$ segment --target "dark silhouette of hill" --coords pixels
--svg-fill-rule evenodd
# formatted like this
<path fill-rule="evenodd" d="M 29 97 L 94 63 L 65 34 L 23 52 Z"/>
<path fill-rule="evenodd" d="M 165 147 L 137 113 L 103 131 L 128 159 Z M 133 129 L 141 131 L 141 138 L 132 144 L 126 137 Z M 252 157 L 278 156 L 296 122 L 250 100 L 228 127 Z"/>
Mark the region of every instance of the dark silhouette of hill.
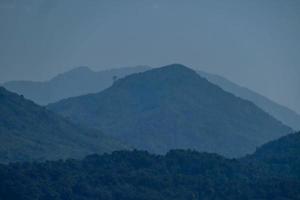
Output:
<path fill-rule="evenodd" d="M 273 172 L 282 176 L 287 176 L 297 178 L 299 181 L 300 179 L 300 133 L 299 131 L 298 133 L 290 134 L 279 139 L 274 141 L 272 141 L 263 145 L 259 148 L 257 150 L 253 155 L 249 156 L 249 158 L 258 160 L 260 162 L 268 164 L 268 171 Z"/>
<path fill-rule="evenodd" d="M 250 102 L 237 97 L 202 78 L 194 71 L 182 65 L 175 64 L 140 73 L 134 74 L 118 80 L 109 88 L 100 93 L 71 98 L 49 105 L 48 108 L 68 118 L 72 121 L 90 127 L 97 128 L 110 135 L 136 148 L 158 153 L 164 153 L 171 149 L 180 148 L 219 153 L 228 156 L 240 156 L 254 151 L 257 146 L 291 132 L 291 129 L 269 115 Z"/>
<path fill-rule="evenodd" d="M 79 67 L 67 72 L 61 74 L 48 81 L 43 82 L 27 81 L 12 81 L 4 83 L 3 86 L 9 90 L 23 95 L 27 98 L 41 105 L 46 105 L 46 104 L 55 102 L 65 98 L 71 97 L 78 96 L 90 93 L 95 93 L 103 90 L 112 85 L 114 78 L 120 78 L 133 73 L 144 71 L 150 69 L 149 67 L 145 66 L 139 66 L 135 67 L 127 67 L 95 72 L 87 67 Z"/>
<path fill-rule="evenodd" d="M 49 111 L 45 108 L 37 105 L 31 101 L 25 99 L 24 97 L 8 91 L 2 87 L 0 87 L 0 162 L 4 163 L 8 162 L 37 160 L 54 159 L 62 159 L 71 157 L 75 158 L 79 158 L 91 153 L 97 153 L 109 152 L 114 150 L 126 148 L 118 142 L 103 135 L 100 131 L 90 130 L 76 126 L 60 116 Z"/>
<path fill-rule="evenodd" d="M 230 81 L 223 77 L 201 71 L 197 71 L 199 75 L 206 78 L 211 82 L 219 86 L 226 91 L 227 91 L 237 96 L 250 101 L 257 105 L 259 107 L 263 110 L 282 122 L 295 130 L 300 130 L 300 115 L 286 107 L 279 104 L 253 91 L 248 89 L 249 88 L 242 87 Z"/>
<path fill-rule="evenodd" d="M 71 160 L 40 163 L 20 163 L 0 166 L 0 199 L 6 199 L 13 200 L 26 199 L 30 200 L 37 199 L 43 200 L 54 199 L 60 200 L 71 199 L 89 200 L 93 199 L 118 200 L 182 200 L 205 199 L 226 199 L 230 200 L 255 199 L 294 200 L 299 199 L 300 193 L 299 169 L 300 163 L 286 162 L 286 157 L 282 157 L 282 152 L 289 158 L 299 157 L 300 145 L 299 134 L 291 135 L 265 145 L 252 155 L 261 161 L 250 158 L 232 159 L 227 159 L 216 154 L 203 153 L 187 150 L 172 150 L 163 156 L 153 155 L 143 151 L 119 151 L 103 155 L 91 155 L 82 160 Z M 298 169 L 292 173 L 285 171 L 279 171 L 283 169 Z"/>
<path fill-rule="evenodd" d="M 300 152 L 300 132 L 297 133 L 291 134 L 290 134 L 279 139 L 274 141 L 269 142 L 263 145 L 257 149 L 253 156 L 260 160 L 263 160 L 268 162 L 273 160 L 275 158 L 283 161 L 284 160 L 291 160 L 296 161 L 296 160 L 300 161 L 300 156 L 299 158 Z"/>

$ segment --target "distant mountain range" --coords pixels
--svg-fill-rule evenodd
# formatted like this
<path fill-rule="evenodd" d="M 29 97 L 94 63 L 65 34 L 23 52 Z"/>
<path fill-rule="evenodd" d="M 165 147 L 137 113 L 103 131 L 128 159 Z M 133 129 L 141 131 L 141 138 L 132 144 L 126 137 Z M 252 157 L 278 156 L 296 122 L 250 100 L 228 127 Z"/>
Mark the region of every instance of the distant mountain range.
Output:
<path fill-rule="evenodd" d="M 80 158 L 92 153 L 102 153 L 120 149 L 125 149 L 125 146 L 118 142 L 104 135 L 99 131 L 91 130 L 77 126 L 58 115 L 49 111 L 45 108 L 37 105 L 31 101 L 25 99 L 24 97 L 8 91 L 2 87 L 0 87 L 0 162 L 3 163 L 21 161 L 38 161 L 50 159 Z"/>
<path fill-rule="evenodd" d="M 0 199 L 18 200 L 23 199 L 33 200 L 37 199 L 42 200 L 55 199 L 59 200 L 72 199 L 89 200 L 94 199 L 117 200 L 182 200 L 205 199 L 239 200 L 243 199 L 295 200 L 300 198 L 300 173 L 299 169 L 300 133 L 296 133 L 266 144 L 254 154 L 248 157 L 240 159 L 227 159 L 216 154 L 200 153 L 192 151 L 174 150 L 163 156 L 154 155 L 141 151 L 120 151 L 107 155 L 91 155 L 82 160 L 72 160 L 38 163 L 0 165 Z"/>
<path fill-rule="evenodd" d="M 175 64 L 154 69 L 141 73 L 137 73 L 115 81 L 113 86 L 99 93 L 70 98 L 48 106 L 49 109 L 58 113 L 76 123 L 93 128 L 96 128 L 136 148 L 148 150 L 157 153 L 164 153 L 172 149 L 180 148 L 219 153 L 228 156 L 241 156 L 254 151 L 256 147 L 266 142 L 280 137 L 293 131 L 249 101 L 242 99 L 231 94 L 201 77 L 194 71 L 182 65 Z"/>
<path fill-rule="evenodd" d="M 3 86 L 9 90 L 20 94 L 24 95 L 24 97 L 34 101 L 38 104 L 44 105 L 58 101 L 65 98 L 71 97 L 78 96 L 90 93 L 95 93 L 103 90 L 112 85 L 114 79 L 117 79 L 133 73 L 142 72 L 150 69 L 150 67 L 144 66 L 139 66 L 135 67 L 127 67 L 95 72 L 87 67 L 79 67 L 72 70 L 59 75 L 55 77 L 48 81 L 43 82 L 27 81 L 12 81 L 4 83 Z"/>
<path fill-rule="evenodd" d="M 219 86 L 226 91 L 227 91 L 235 95 L 244 99 L 246 99 L 253 102 L 254 103 L 259 107 L 276 118 L 295 130 L 300 130 L 300 115 L 293 111 L 288 108 L 278 104 L 263 96 L 255 92 L 248 89 L 249 88 L 242 87 L 220 76 L 208 73 L 201 71 L 196 71 L 200 74 L 199 75 L 206 78 L 211 82 Z"/>
<path fill-rule="evenodd" d="M 53 103 L 62 99 L 76 96 L 85 95 L 91 93 L 97 93 L 113 85 L 114 79 L 118 79 L 134 73 L 143 72 L 152 68 L 145 66 L 138 66 L 136 67 L 127 67 L 95 72 L 87 67 L 79 67 L 59 75 L 48 81 L 44 82 L 20 81 L 13 81 L 4 83 L 4 87 L 12 91 L 23 95 L 27 98 L 32 100 L 41 105 L 45 105 L 49 103 Z M 199 75 L 206 78 L 211 82 L 219 86 L 226 91 L 244 99 L 251 101 L 263 110 L 282 122 L 295 130 L 300 130 L 300 115 L 289 109 L 272 101 L 269 99 L 255 92 L 240 86 L 220 76 L 200 71 L 196 71 Z"/>

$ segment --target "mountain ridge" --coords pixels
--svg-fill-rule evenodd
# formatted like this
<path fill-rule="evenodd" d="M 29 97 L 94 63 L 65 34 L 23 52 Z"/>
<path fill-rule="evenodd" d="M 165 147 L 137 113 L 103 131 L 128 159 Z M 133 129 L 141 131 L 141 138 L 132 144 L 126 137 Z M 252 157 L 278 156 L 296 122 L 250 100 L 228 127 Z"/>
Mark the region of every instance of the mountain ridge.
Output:
<path fill-rule="evenodd" d="M 83 94 L 94 93 L 98 92 L 110 86 L 113 82 L 114 77 L 119 78 L 130 74 L 148 70 L 150 68 L 147 66 L 143 66 L 127 67 L 111 69 L 100 71 L 94 71 L 89 68 L 90 67 L 82 66 L 81 67 L 77 67 L 67 72 L 61 73 L 47 81 L 13 81 L 5 82 L 2 86 L 9 90 L 23 95 L 27 98 L 32 100 L 38 104 L 44 105 L 58 101 L 65 98 L 83 95 Z"/>
<path fill-rule="evenodd" d="M 201 76 L 206 78 L 211 82 L 219 86 L 223 89 L 244 99 L 246 99 L 253 102 L 254 103 L 262 109 L 287 125 L 294 129 L 295 131 L 300 130 L 300 115 L 294 111 L 273 101 L 262 95 L 245 87 L 240 86 L 225 78 L 221 76 L 209 73 L 203 71 L 197 70 L 197 72 Z"/>
<path fill-rule="evenodd" d="M 66 72 L 59 74 L 48 81 L 44 82 L 24 81 L 15 81 L 7 82 L 3 84 L 8 89 L 17 93 L 22 94 L 26 97 L 42 105 L 55 102 L 67 98 L 84 95 L 86 94 L 99 92 L 111 86 L 116 79 L 135 73 L 149 70 L 152 67 L 142 66 L 131 67 L 117 68 L 100 71 L 95 71 L 85 66 L 78 67 Z M 196 70 L 198 74 L 213 83 L 217 85 L 226 91 L 231 93 L 246 100 L 250 100 L 266 112 L 270 114 L 277 119 L 295 130 L 300 130 L 300 115 L 286 107 L 279 104 L 247 88 L 242 87 L 223 77 L 218 75 L 208 73 L 200 70 Z"/>
<path fill-rule="evenodd" d="M 66 117 L 75 122 L 89 127 L 98 128 L 115 137 L 140 149 L 145 149 L 157 153 L 165 152 L 173 148 L 194 148 L 201 151 L 215 152 L 227 155 L 242 155 L 254 151 L 255 147 L 267 141 L 291 132 L 289 128 L 260 109 L 251 102 L 237 97 L 201 77 L 194 71 L 180 64 L 174 64 L 127 76 L 118 80 L 109 88 L 99 93 L 66 99 L 54 104 L 49 104 L 48 108 Z"/>

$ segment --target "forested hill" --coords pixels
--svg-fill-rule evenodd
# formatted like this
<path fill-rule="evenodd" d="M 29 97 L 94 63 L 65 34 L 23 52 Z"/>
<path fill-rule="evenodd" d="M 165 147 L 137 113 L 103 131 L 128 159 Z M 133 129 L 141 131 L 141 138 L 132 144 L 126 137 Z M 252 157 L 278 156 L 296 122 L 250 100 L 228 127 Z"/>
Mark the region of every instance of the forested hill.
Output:
<path fill-rule="evenodd" d="M 290 134 L 277 140 L 267 143 L 259 148 L 258 147 L 257 151 L 252 155 L 246 158 L 249 159 L 254 159 L 262 163 L 269 163 L 269 171 L 273 171 L 277 174 L 279 174 L 282 176 L 286 176 L 297 177 L 300 181 L 300 132 L 294 134 Z"/>
<path fill-rule="evenodd" d="M 200 151 L 213 152 L 228 156 L 241 156 L 254 151 L 256 147 L 266 142 L 292 132 L 292 130 L 250 102 L 237 97 L 225 91 L 201 77 L 194 71 L 187 67 L 179 64 L 174 64 L 131 75 L 116 81 L 113 86 L 99 93 L 70 98 L 48 106 L 48 108 L 68 118 L 74 122 L 98 129 L 136 148 L 156 153 L 164 153 L 172 149 L 195 149 Z"/>
<path fill-rule="evenodd" d="M 103 135 L 101 131 L 97 131 L 77 126 L 58 115 L 49 111 L 45 108 L 37 105 L 21 96 L 11 92 L 0 86 L 0 162 L 9 162 L 22 161 L 39 160 L 69 158 L 80 158 L 92 153 L 98 153 L 109 152 L 113 150 L 124 149 L 124 145 L 108 137 Z"/>
<path fill-rule="evenodd" d="M 272 157 L 276 158 L 277 151 L 275 147 L 283 147 L 289 149 L 291 142 L 296 153 L 300 150 L 299 133 L 268 144 L 262 148 L 253 156 L 258 158 L 231 159 L 227 159 L 216 154 L 202 153 L 186 150 L 174 150 L 169 152 L 164 156 L 153 155 L 143 151 L 118 151 L 111 154 L 89 156 L 82 160 L 73 160 L 37 163 L 27 163 L 4 165 L 0 165 L 0 199 L 17 200 L 21 199 L 32 200 L 36 199 L 43 200 L 64 200 L 68 199 L 89 200 L 180 200 L 206 199 L 229 200 L 254 199 L 291 200 L 299 199 L 300 195 L 299 163 L 295 165 L 286 162 L 284 157 L 278 156 L 275 164 L 270 159 L 260 159 L 273 153 Z M 299 170 L 289 174 L 277 173 L 275 169 L 286 168 L 295 167 Z M 293 157 L 294 153 L 289 150 L 284 154 L 288 157 Z M 296 137 L 298 145 L 293 145 L 292 138 Z"/>

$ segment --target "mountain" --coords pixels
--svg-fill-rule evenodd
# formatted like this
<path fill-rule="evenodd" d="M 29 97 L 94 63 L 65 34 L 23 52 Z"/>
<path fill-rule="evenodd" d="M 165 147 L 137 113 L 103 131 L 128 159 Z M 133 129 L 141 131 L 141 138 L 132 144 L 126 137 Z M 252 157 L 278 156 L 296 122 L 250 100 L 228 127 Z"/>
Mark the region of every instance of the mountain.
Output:
<path fill-rule="evenodd" d="M 22 163 L 7 165 L 0 165 L 0 199 L 17 200 L 21 199 L 32 200 L 36 199 L 43 200 L 55 199 L 60 200 L 71 199 L 90 200 L 94 199 L 113 200 L 194 200 L 199 199 L 232 200 L 250 199 L 295 200 L 300 198 L 300 182 L 298 178 L 286 176 L 274 177 L 272 173 L 262 170 L 263 166 L 236 159 L 231 160 L 215 154 L 201 153 L 192 151 L 174 150 L 163 156 L 154 155 L 141 151 L 120 151 L 100 156 L 96 155 L 91 155 L 82 160 L 72 160 L 38 163 Z"/>
<path fill-rule="evenodd" d="M 99 93 L 70 98 L 48 106 L 48 108 L 75 122 L 89 127 L 96 128 L 136 148 L 156 153 L 164 153 L 171 149 L 180 148 L 219 153 L 228 156 L 240 156 L 254 151 L 257 146 L 291 132 L 291 129 L 269 115 L 250 102 L 237 97 L 225 91 L 201 77 L 194 71 L 182 65 L 175 64 L 124 77 L 114 82 L 113 86 Z"/>
<path fill-rule="evenodd" d="M 66 98 L 89 94 L 90 93 L 97 93 L 109 87 L 113 84 L 114 78 L 121 78 L 134 73 L 143 72 L 152 68 L 145 66 L 138 66 L 136 67 L 127 67 L 101 71 L 93 71 L 87 67 L 79 67 L 67 72 L 61 74 L 46 82 L 20 81 L 12 81 L 4 83 L 4 87 L 19 94 L 23 95 L 27 98 L 32 100 L 39 104 L 44 105 L 58 101 Z M 259 94 L 246 88 L 240 86 L 230 81 L 223 77 L 201 71 L 196 71 L 200 76 L 205 77 L 209 81 L 217 85 L 226 91 L 244 99 L 251 101 L 263 110 L 288 126 L 296 130 L 300 130 L 300 116 L 290 109 L 278 104 Z"/>
<path fill-rule="evenodd" d="M 201 76 L 206 78 L 211 82 L 219 86 L 226 91 L 227 91 L 237 96 L 242 98 L 253 102 L 254 103 L 263 110 L 282 122 L 295 130 L 300 130 L 300 115 L 293 111 L 288 108 L 278 104 L 263 96 L 255 92 L 244 87 L 242 87 L 230 81 L 223 77 L 201 71 L 197 71 L 197 73 Z"/>
<path fill-rule="evenodd" d="M 114 77 L 119 78 L 123 77 L 129 74 L 145 71 L 151 68 L 144 66 L 138 66 L 136 67 L 127 67 L 96 72 L 93 71 L 87 67 L 79 67 L 72 70 L 59 75 L 50 80 L 45 82 L 23 81 L 13 81 L 4 83 L 3 86 L 7 89 L 16 93 L 24 95 L 24 97 L 29 99 L 41 105 L 46 105 L 46 104 L 55 102 L 65 98 L 83 95 L 83 94 L 94 93 L 101 91 L 106 88 L 112 85 Z"/>
<path fill-rule="evenodd" d="M 71 157 L 75 158 L 79 158 L 91 153 L 101 153 L 124 148 L 120 143 L 103 135 L 100 131 L 90 130 L 80 127 L 74 125 L 63 118 L 49 111 L 45 108 L 37 105 L 31 101 L 25 99 L 24 97 L 8 91 L 2 87 L 0 87 L 0 162 L 3 163 L 19 161 L 24 161 L 54 159 L 62 159 Z"/>

